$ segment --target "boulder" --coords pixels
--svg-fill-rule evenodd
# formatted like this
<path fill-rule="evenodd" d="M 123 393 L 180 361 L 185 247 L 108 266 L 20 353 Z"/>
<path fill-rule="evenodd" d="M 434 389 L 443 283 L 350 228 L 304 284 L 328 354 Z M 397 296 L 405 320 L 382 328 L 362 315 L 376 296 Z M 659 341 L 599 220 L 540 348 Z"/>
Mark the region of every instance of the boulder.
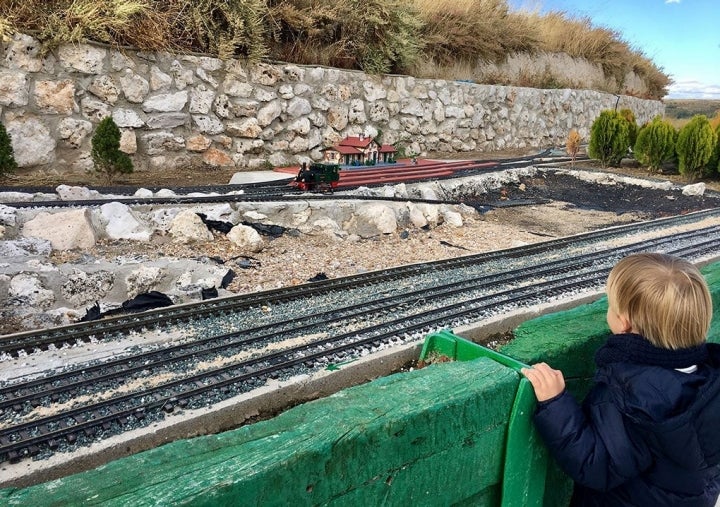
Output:
<path fill-rule="evenodd" d="M 126 239 L 140 241 L 148 241 L 152 235 L 152 231 L 139 220 L 132 211 L 129 206 L 116 202 L 112 202 L 100 206 L 100 219 L 104 226 L 107 237 L 111 239 Z"/>
<path fill-rule="evenodd" d="M 41 212 L 34 218 L 23 225 L 22 232 L 23 237 L 35 237 L 49 240 L 54 250 L 69 250 L 77 248 L 87 249 L 93 247 L 96 241 L 96 232 L 92 224 L 90 211 L 86 208 L 72 210 L 53 213 Z"/>
<path fill-rule="evenodd" d="M 177 214 L 171 223 L 169 231 L 170 235 L 178 241 L 183 243 L 196 242 L 211 241 L 213 236 L 201 219 L 193 210 L 183 210 Z"/>
<path fill-rule="evenodd" d="M 260 252 L 264 247 L 264 241 L 258 232 L 254 228 L 239 223 L 238 225 L 234 226 L 227 235 L 228 240 L 244 250 L 248 250 L 252 252 Z"/>

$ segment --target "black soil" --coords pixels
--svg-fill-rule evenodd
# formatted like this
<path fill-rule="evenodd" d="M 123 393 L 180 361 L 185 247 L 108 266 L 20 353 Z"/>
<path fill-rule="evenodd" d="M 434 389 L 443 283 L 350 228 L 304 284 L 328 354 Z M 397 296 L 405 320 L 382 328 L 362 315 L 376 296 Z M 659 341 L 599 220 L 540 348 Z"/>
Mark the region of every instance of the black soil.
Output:
<path fill-rule="evenodd" d="M 662 190 L 621 183 L 610 185 L 603 185 L 586 182 L 565 174 L 547 172 L 533 177 L 524 178 L 517 184 L 507 184 L 501 189 L 499 198 L 509 202 L 527 200 L 551 200 L 571 203 L 579 208 L 611 212 L 615 212 L 619 214 L 631 212 L 647 213 L 654 218 L 677 215 L 720 206 L 720 194 L 706 190 L 703 196 L 684 196 L 681 189 Z M 483 196 L 487 199 L 491 196 Z M 496 200 L 499 196 L 493 196 Z"/>

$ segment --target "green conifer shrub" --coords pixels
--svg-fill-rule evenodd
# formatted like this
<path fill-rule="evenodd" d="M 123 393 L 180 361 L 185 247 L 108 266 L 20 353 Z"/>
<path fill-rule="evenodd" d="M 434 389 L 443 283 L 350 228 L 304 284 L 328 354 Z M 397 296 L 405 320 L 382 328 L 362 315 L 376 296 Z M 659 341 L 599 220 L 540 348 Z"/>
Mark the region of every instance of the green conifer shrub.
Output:
<path fill-rule="evenodd" d="M 716 138 L 715 146 L 710 159 L 707 165 L 707 170 L 708 174 L 712 175 L 716 175 L 720 174 L 720 125 L 719 123 L 715 130 Z"/>
<path fill-rule="evenodd" d="M 717 140 L 717 136 L 710 124 L 708 118 L 704 115 L 695 115 L 679 132 L 677 141 L 676 150 L 678 158 L 678 168 L 680 173 L 692 181 L 701 176 L 702 172 L 706 165 L 710 160 Z"/>
<path fill-rule="evenodd" d="M 5 178 L 6 177 L 17 169 L 17 163 L 14 157 L 13 148 L 11 142 L 11 138 L 4 125 L 0 122 L 0 179 Z"/>
<path fill-rule="evenodd" d="M 672 124 L 658 116 L 649 123 L 643 126 L 639 131 L 636 142 L 634 146 L 634 153 L 636 158 L 641 165 L 647 166 L 650 172 L 655 172 L 659 171 L 663 163 L 672 159 L 675 154 L 676 131 Z"/>
<path fill-rule="evenodd" d="M 620 115 L 628 121 L 629 146 L 633 148 L 636 142 L 639 129 L 634 112 L 630 109 L 624 108 L 619 111 Z"/>
<path fill-rule="evenodd" d="M 112 117 L 108 116 L 99 123 L 95 133 L 91 141 L 91 154 L 94 165 L 94 171 L 104 177 L 108 182 L 112 182 L 118 174 L 125 174 L 132 173 L 134 169 L 132 161 L 128 155 L 119 150 L 121 134 L 119 129 Z"/>
<path fill-rule="evenodd" d="M 626 155 L 630 145 L 629 136 L 629 123 L 619 112 L 612 110 L 604 110 L 592 124 L 588 152 L 589 156 L 600 161 L 603 167 L 610 165 L 619 165 L 622 157 Z"/>

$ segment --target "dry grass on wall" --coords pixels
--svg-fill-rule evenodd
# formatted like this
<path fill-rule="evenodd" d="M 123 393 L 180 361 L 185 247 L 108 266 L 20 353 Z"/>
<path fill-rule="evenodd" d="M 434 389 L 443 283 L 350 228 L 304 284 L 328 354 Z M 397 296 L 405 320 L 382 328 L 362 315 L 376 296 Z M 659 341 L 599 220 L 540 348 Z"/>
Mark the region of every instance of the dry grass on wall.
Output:
<path fill-rule="evenodd" d="M 593 25 L 588 18 L 576 18 L 567 13 L 557 12 L 542 15 L 531 11 L 511 11 L 505 0 L 271 0 L 70 0 L 0 1 L 0 36 L 7 36 L 14 31 L 28 33 L 40 39 L 47 51 L 65 42 L 97 41 L 116 46 L 130 46 L 145 50 L 164 50 L 174 52 L 194 52 L 253 60 L 267 58 L 301 64 L 326 65 L 375 73 L 400 73 L 427 77 L 554 88 L 570 86 L 637 95 L 643 98 L 663 98 L 670 83 L 669 77 L 639 50 L 630 45 L 615 31 Z M 577 61 L 585 60 L 605 73 L 605 80 L 577 83 L 576 77 L 559 75 L 552 67 L 543 66 L 534 73 L 512 76 L 511 72 L 483 72 L 483 66 L 491 64 L 501 66 L 517 55 L 555 54 L 564 53 Z M 645 83 L 643 90 L 635 84 L 624 86 L 625 77 L 633 75 L 640 77 Z M 516 82 L 503 82 L 509 76 Z"/>

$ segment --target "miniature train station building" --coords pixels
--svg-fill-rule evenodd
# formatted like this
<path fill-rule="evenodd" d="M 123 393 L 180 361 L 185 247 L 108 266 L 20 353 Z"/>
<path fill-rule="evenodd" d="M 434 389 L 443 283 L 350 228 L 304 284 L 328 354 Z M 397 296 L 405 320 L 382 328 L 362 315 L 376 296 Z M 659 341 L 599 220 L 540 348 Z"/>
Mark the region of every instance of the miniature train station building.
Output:
<path fill-rule="evenodd" d="M 342 165 L 362 165 L 393 162 L 395 159 L 396 150 L 393 145 L 385 144 L 381 145 L 376 142 L 374 138 L 360 134 L 359 136 L 353 137 L 347 137 L 338 144 L 324 150 L 324 155 L 323 162 Z"/>

